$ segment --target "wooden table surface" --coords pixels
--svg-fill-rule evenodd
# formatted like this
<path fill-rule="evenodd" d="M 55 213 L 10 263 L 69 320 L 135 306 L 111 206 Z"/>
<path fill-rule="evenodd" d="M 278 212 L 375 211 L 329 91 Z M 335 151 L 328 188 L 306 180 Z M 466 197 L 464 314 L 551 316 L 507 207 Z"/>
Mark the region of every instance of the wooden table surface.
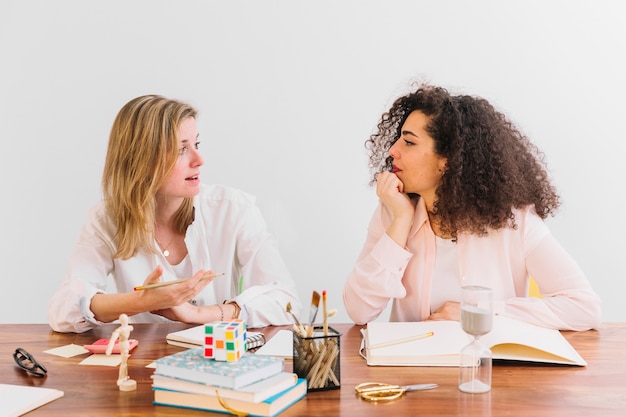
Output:
<path fill-rule="evenodd" d="M 361 326 L 334 323 L 330 325 L 341 333 L 341 390 L 313 392 L 280 415 L 287 416 L 386 416 L 390 417 L 405 416 L 568 416 L 626 416 L 626 323 L 604 323 L 599 330 L 563 333 L 589 365 L 585 367 L 496 363 L 493 368 L 492 390 L 485 394 L 464 394 L 457 389 L 458 368 L 418 367 L 368 367 L 358 353 Z M 109 325 L 81 334 L 62 334 L 53 332 L 47 324 L 0 324 L 0 383 L 49 387 L 64 390 L 65 396 L 27 414 L 31 416 L 192 416 L 223 415 L 202 411 L 154 405 L 150 378 L 155 370 L 145 367 L 156 359 L 183 350 L 165 343 L 165 334 L 190 326 L 181 324 L 135 324 L 131 337 L 139 340 L 139 346 L 133 351 L 129 363 L 129 375 L 139 383 L 135 392 L 120 392 L 116 384 L 118 367 L 78 365 L 87 355 L 64 358 L 43 352 L 48 349 L 73 343 L 79 345 L 89 344 L 100 338 L 108 338 L 117 325 Z M 407 393 L 404 397 L 391 403 L 375 404 L 358 399 L 354 393 L 354 385 L 368 380 L 400 384 L 437 383 L 440 387 L 433 390 Z M 43 379 L 30 377 L 13 363 L 12 354 L 17 346 L 26 349 L 48 368 L 48 376 Z M 271 335 L 277 328 L 263 329 Z M 286 370 L 291 371 L 291 364 L 288 360 Z"/>

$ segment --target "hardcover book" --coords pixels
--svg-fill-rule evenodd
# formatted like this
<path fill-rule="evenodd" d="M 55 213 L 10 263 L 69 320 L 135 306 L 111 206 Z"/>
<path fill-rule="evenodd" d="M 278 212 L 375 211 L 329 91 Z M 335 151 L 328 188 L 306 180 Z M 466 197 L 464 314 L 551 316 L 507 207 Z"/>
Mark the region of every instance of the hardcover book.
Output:
<path fill-rule="evenodd" d="M 254 403 L 260 402 L 295 385 L 298 379 L 297 375 L 293 373 L 282 372 L 278 374 L 241 388 L 236 390 L 211 385 L 203 384 L 155 374 L 152 376 L 154 388 L 166 390 L 177 391 L 213 396 L 219 395 L 222 399 L 231 399 Z"/>
<path fill-rule="evenodd" d="M 363 332 L 362 355 L 366 357 L 368 365 L 393 366 L 459 366 L 459 354 L 462 348 L 471 341 L 472 337 L 463 331 L 458 321 L 424 321 L 422 322 L 371 322 Z M 480 338 L 481 342 L 492 351 L 493 359 L 574 365 L 585 366 L 586 362 L 558 330 L 545 328 L 502 316 L 494 315 L 492 330 Z M 410 336 L 430 333 L 434 332 L 434 336 L 413 340 Z"/>
<path fill-rule="evenodd" d="M 167 344 L 188 348 L 194 348 L 198 346 L 202 346 L 204 344 L 205 332 L 204 325 L 201 325 L 170 333 L 166 337 Z M 265 343 L 265 338 L 262 332 L 254 332 L 246 331 L 246 349 L 249 350 L 257 348 L 261 346 Z"/>
<path fill-rule="evenodd" d="M 157 374 L 199 383 L 214 385 L 226 388 L 237 389 L 275 375 L 284 371 L 284 359 L 265 355 L 245 354 L 239 360 L 231 362 L 218 361 L 204 356 L 202 346 L 197 348 L 189 349 L 155 360 L 155 370 Z"/>
<path fill-rule="evenodd" d="M 306 379 L 300 378 L 295 385 L 265 400 L 258 403 L 254 403 L 238 400 L 192 393 L 157 389 L 154 390 L 154 404 L 159 405 L 178 407 L 231 414 L 267 417 L 273 417 L 278 415 L 282 412 L 305 396 L 307 392 L 307 386 Z"/>

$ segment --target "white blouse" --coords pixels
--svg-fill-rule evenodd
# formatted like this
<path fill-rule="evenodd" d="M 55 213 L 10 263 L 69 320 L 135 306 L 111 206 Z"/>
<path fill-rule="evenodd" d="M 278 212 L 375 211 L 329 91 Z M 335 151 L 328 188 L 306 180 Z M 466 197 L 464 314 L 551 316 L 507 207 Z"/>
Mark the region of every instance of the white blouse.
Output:
<path fill-rule="evenodd" d="M 295 284 L 279 252 L 275 241 L 267 230 L 266 223 L 252 196 L 241 191 L 217 185 L 203 185 L 200 193 L 195 199 L 195 220 L 187 229 L 185 240 L 190 264 L 193 271 L 203 269 L 225 274 L 211 282 L 194 300 L 197 305 L 211 305 L 233 299 L 242 307 L 242 317 L 247 317 L 247 327 L 263 327 L 269 325 L 287 325 L 292 323 L 284 308 L 290 302 L 296 315 L 300 312 L 301 305 Z M 112 288 L 121 293 L 133 291 L 134 286 L 141 285 L 150 272 L 160 264 L 163 268 L 162 282 L 180 278 L 159 250 L 158 254 L 141 251 L 131 258 L 126 260 L 111 257 L 117 251 L 114 241 L 115 227 L 106 214 L 104 203 L 102 202 L 89 211 L 87 220 L 83 226 L 73 253 L 70 258 L 68 271 L 61 285 L 49 302 L 48 319 L 53 330 L 64 332 L 84 332 L 102 323 L 98 322 L 89 308 L 92 297 L 97 293 L 104 293 Z M 129 317 L 132 323 L 170 321 L 162 317 L 146 312 Z M 239 276 L 242 276 L 242 291 L 239 295 Z"/>

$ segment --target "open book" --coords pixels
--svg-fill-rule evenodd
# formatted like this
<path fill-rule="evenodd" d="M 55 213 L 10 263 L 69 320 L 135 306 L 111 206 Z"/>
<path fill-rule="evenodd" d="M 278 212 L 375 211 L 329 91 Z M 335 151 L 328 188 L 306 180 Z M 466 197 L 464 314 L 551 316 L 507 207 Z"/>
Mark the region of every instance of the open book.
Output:
<path fill-rule="evenodd" d="M 471 341 L 472 337 L 463 331 L 458 321 L 426 321 L 422 322 L 369 322 L 367 328 L 362 330 L 363 340 L 361 352 L 370 366 L 459 366 L 459 354 L 462 348 Z M 501 316 L 494 316 L 492 331 L 480 338 L 483 344 L 492 350 L 493 358 L 497 359 L 586 366 L 586 362 L 558 330 L 543 328 L 524 322 Z M 408 339 L 412 336 L 422 335 L 434 331 L 432 336 L 399 343 L 393 342 Z"/>

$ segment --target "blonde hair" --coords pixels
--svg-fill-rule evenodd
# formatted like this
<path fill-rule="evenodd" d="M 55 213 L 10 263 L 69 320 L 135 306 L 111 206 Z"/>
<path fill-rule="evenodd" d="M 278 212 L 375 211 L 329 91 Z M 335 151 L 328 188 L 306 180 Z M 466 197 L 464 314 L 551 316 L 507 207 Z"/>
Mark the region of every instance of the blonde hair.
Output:
<path fill-rule="evenodd" d="M 184 103 L 156 95 L 145 95 L 132 100 L 122 107 L 114 120 L 110 135 L 102 180 L 103 195 L 108 214 L 116 226 L 114 240 L 117 244 L 117 252 L 112 256 L 127 259 L 133 256 L 142 248 L 152 252 L 156 251 L 153 238 L 156 206 L 155 196 L 177 161 L 179 144 L 178 131 L 180 124 L 188 118 L 195 118 L 197 113 L 195 109 Z M 193 220 L 193 198 L 186 198 L 176 214 L 175 226 L 178 231 L 184 233 L 187 227 Z"/>

